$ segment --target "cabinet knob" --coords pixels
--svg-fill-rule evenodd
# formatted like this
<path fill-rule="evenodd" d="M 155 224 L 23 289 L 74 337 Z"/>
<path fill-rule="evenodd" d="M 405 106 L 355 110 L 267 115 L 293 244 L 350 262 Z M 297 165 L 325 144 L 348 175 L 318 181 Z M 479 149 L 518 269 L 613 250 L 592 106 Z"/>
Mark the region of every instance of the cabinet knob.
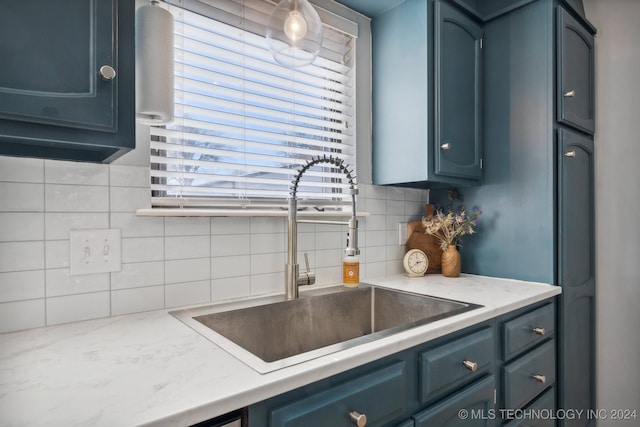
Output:
<path fill-rule="evenodd" d="M 100 77 L 105 81 L 110 81 L 114 79 L 116 75 L 116 72 L 114 68 L 108 65 L 103 65 L 99 70 Z"/>
<path fill-rule="evenodd" d="M 566 98 L 574 97 L 575 95 L 575 90 L 571 90 L 566 92 L 562 95 Z"/>
<path fill-rule="evenodd" d="M 350 412 L 349 413 L 349 418 L 352 423 L 359 427 L 363 427 L 366 426 L 367 420 L 366 415 L 360 413 L 356 411 L 352 411 Z"/>
<path fill-rule="evenodd" d="M 538 335 L 543 336 L 545 335 L 545 329 L 540 327 L 535 327 L 534 329 L 533 327 L 533 332 Z"/>
<path fill-rule="evenodd" d="M 451 147 L 449 142 L 447 142 L 442 144 L 441 144 L 440 148 L 444 150 L 449 150 Z"/>
<path fill-rule="evenodd" d="M 476 372 L 478 368 L 478 364 L 475 362 L 474 362 L 467 360 L 463 360 L 462 363 L 466 368 L 472 372 Z"/>
<path fill-rule="evenodd" d="M 540 383 L 546 383 L 546 377 L 543 375 L 539 374 L 535 374 L 531 377 L 536 381 Z"/>
<path fill-rule="evenodd" d="M 564 154 L 565 157 L 576 157 L 576 151 L 574 150 L 570 151 L 569 151 Z"/>

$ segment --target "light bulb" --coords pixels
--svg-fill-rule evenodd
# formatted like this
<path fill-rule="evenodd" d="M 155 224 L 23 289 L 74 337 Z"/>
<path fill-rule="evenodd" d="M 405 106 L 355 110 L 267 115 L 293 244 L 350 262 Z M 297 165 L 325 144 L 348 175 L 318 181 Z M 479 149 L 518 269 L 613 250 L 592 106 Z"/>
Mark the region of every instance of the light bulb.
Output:
<path fill-rule="evenodd" d="M 272 12 L 267 23 L 265 36 L 270 50 L 276 62 L 287 67 L 301 67 L 312 63 L 320 51 L 322 44 L 322 36 L 323 32 L 322 23 L 317 12 L 308 0 L 281 0 Z"/>
<path fill-rule="evenodd" d="M 284 24 L 284 31 L 288 38 L 295 42 L 299 40 L 304 38 L 307 32 L 307 24 L 305 19 L 299 12 L 294 10 L 290 12 Z"/>

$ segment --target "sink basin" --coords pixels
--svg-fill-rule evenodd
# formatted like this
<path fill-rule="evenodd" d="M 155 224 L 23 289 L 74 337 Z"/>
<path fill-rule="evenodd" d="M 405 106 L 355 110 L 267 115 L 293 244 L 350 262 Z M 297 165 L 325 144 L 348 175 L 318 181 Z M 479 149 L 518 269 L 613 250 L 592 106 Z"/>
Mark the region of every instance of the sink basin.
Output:
<path fill-rule="evenodd" d="M 352 289 L 341 287 L 304 292 L 298 299 L 287 301 L 262 301 L 261 305 L 239 308 L 218 305 L 170 312 L 176 317 L 259 372 L 266 373 L 387 336 L 411 328 L 468 311 L 481 306 L 361 284 L 358 288 Z"/>

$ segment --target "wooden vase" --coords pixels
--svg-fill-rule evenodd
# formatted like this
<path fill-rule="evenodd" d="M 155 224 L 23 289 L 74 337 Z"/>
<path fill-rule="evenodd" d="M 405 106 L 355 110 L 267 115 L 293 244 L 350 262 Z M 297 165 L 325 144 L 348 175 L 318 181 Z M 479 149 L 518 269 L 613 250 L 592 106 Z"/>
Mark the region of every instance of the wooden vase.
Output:
<path fill-rule="evenodd" d="M 448 277 L 459 277 L 461 270 L 461 257 L 455 245 L 449 245 L 446 250 L 443 251 L 441 259 L 441 267 L 443 276 Z"/>

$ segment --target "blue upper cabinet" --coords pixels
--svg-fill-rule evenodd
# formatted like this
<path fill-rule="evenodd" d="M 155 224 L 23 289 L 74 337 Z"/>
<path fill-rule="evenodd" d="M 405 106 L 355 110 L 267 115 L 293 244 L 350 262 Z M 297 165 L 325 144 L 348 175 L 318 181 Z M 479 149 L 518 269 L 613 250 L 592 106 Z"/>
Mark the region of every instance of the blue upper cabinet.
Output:
<path fill-rule="evenodd" d="M 557 53 L 558 57 L 557 66 L 557 107 L 558 121 L 592 135 L 595 129 L 594 108 L 594 37 L 590 28 L 580 23 L 563 8 L 559 6 L 557 22 Z"/>
<path fill-rule="evenodd" d="M 439 187 L 453 185 L 474 185 L 479 183 L 481 172 L 481 100 L 482 74 L 481 27 L 460 11 L 443 1 L 408 0 L 372 20 L 373 43 L 373 182 L 379 185 L 391 184 L 419 187 Z"/>
<path fill-rule="evenodd" d="M 134 0 L 51 0 L 34 3 L 21 0 L 5 0 L 0 18 L 0 52 L 4 63 L 0 70 L 0 154 L 100 162 L 110 161 L 133 148 L 135 144 Z"/>

